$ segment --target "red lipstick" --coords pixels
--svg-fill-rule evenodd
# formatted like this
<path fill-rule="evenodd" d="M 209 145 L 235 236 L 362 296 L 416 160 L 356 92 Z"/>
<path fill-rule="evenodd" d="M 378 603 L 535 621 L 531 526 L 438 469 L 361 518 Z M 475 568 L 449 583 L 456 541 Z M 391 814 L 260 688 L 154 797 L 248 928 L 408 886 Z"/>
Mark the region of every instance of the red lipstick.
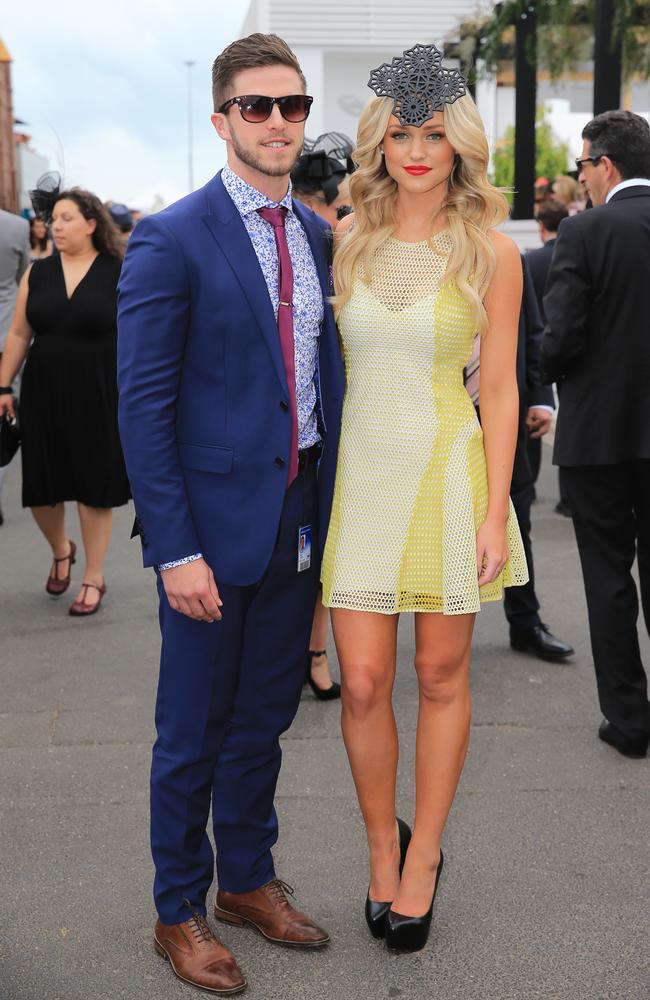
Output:
<path fill-rule="evenodd" d="M 429 172 L 430 172 L 431 168 L 423 165 L 409 165 L 404 168 L 408 173 L 414 176 L 421 176 Z"/>

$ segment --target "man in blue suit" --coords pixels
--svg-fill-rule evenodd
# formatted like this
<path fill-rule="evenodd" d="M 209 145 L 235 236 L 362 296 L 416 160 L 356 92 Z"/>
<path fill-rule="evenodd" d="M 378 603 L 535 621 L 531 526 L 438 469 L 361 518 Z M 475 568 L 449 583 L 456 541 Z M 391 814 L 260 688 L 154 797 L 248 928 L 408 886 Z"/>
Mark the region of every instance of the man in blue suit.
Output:
<path fill-rule="evenodd" d="M 151 829 L 157 915 L 154 944 L 181 979 L 216 993 L 238 992 L 247 984 L 232 954 L 219 942 L 206 921 L 206 895 L 213 879 L 214 857 L 206 829 L 211 805 L 219 883 L 214 915 L 235 925 L 252 924 L 270 941 L 304 947 L 324 946 L 329 935 L 291 905 L 274 870 L 271 849 L 278 836 L 273 800 L 281 761 L 279 737 L 291 724 L 299 703 L 324 537 L 331 507 L 343 389 L 343 369 L 329 296 L 331 231 L 315 214 L 291 199 L 290 172 L 300 153 L 311 99 L 295 55 L 278 36 L 256 34 L 231 44 L 213 66 L 214 128 L 227 145 L 228 165 L 202 189 L 139 224 L 129 244 L 119 289 L 119 375 L 121 432 L 146 566 L 157 568 L 162 647 L 151 780 Z"/>

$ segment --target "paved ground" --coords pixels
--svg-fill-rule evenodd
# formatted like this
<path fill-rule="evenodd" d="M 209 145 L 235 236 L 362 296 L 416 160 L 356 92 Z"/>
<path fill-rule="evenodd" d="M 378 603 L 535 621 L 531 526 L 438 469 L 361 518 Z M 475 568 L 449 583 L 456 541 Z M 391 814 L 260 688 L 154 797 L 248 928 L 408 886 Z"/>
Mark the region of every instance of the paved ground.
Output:
<path fill-rule="evenodd" d="M 249 978 L 249 1000 L 386 1000 L 611 1000 L 647 1000 L 649 989 L 650 762 L 627 761 L 596 739 L 598 712 L 588 642 L 583 594 L 571 524 L 553 513 L 556 487 L 547 452 L 535 517 L 536 562 L 544 619 L 578 650 L 573 665 L 547 665 L 510 652 L 501 606 L 488 606 L 479 616 L 473 668 L 474 718 L 469 759 L 445 837 L 446 862 L 429 948 L 416 956 L 393 956 L 369 937 L 361 914 L 367 879 L 362 831 L 339 732 L 337 704 L 319 704 L 306 692 L 296 721 L 285 742 L 280 794 L 281 842 L 276 855 L 280 875 L 295 886 L 299 903 L 331 930 L 333 944 L 324 954 L 302 954 L 274 948 L 251 931 L 228 927 L 222 932 Z M 131 511 L 119 512 L 107 572 L 109 594 L 99 616 L 82 622 L 67 617 L 68 596 L 57 600 L 44 595 L 49 555 L 28 514 L 20 509 L 18 466 L 11 469 L 4 500 L 6 523 L 0 531 L 0 663 L 0 854 L 3 886 L 0 898 L 0 1000 L 171 1000 L 201 995 L 172 978 L 168 967 L 152 950 L 147 784 L 157 663 L 157 633 L 152 576 L 140 568 L 139 545 L 128 541 Z M 404 817 L 412 816 L 414 730 L 418 697 L 412 669 L 412 621 L 402 620 L 396 701 L 402 742 L 398 807 Z M 75 516 L 69 532 L 80 541 Z"/>

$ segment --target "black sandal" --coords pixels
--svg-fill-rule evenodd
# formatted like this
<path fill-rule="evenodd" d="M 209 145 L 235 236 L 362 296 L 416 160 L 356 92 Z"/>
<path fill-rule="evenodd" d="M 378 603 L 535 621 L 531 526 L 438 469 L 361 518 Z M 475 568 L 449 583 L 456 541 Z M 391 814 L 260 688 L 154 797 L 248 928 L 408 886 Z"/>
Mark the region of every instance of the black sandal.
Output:
<path fill-rule="evenodd" d="M 311 666 L 313 658 L 326 655 L 327 650 L 308 650 L 307 681 L 312 691 L 318 700 L 333 700 L 341 697 L 341 688 L 339 683 L 333 681 L 331 686 L 326 689 L 320 688 L 314 681 L 311 675 Z"/>

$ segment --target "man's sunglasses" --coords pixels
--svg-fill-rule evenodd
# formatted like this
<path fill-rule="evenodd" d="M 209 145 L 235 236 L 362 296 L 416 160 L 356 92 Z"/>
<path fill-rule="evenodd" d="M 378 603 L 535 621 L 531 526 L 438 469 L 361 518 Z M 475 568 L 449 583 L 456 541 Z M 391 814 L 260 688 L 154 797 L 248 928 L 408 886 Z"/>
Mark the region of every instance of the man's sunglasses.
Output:
<path fill-rule="evenodd" d="M 218 113 L 225 113 L 232 105 L 237 105 L 244 120 L 250 123 L 261 123 L 267 120 L 272 114 L 273 106 L 277 105 L 284 120 L 290 123 L 299 123 L 307 120 L 313 100 L 311 96 L 299 94 L 276 98 L 257 95 L 248 95 L 235 97 L 227 101 L 218 108 Z"/>
<path fill-rule="evenodd" d="M 603 156 L 609 156 L 609 154 L 599 154 L 601 155 L 581 158 L 576 158 L 575 161 L 576 168 L 579 174 L 581 172 L 585 163 L 590 162 L 595 165 L 601 160 Z"/>

